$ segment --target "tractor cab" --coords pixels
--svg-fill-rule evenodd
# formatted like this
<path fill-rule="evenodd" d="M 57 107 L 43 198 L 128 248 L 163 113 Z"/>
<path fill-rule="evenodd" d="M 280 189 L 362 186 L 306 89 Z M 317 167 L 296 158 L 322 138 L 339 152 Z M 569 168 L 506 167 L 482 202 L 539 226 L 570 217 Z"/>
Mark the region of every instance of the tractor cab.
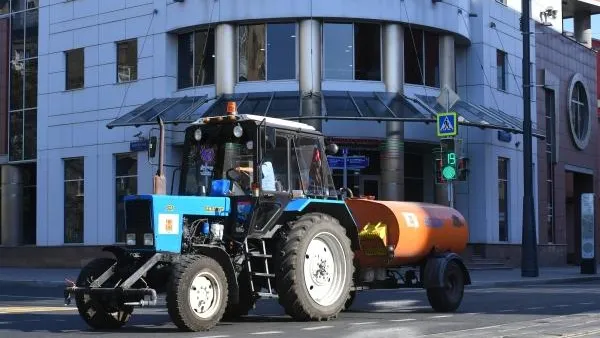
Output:
<path fill-rule="evenodd" d="M 254 115 L 236 114 L 234 107 L 228 107 L 228 116 L 207 117 L 194 122 L 186 131 L 183 152 L 181 175 L 179 187 L 179 196 L 197 196 L 226 197 L 230 199 L 234 228 L 232 232 L 243 236 L 250 226 L 251 232 L 260 233 L 270 228 L 289 204 L 296 200 L 309 198 L 338 199 L 326 158 L 323 136 L 311 126 L 306 124 Z M 334 144 L 328 150 L 335 150 Z M 247 216 L 254 215 L 252 220 Z"/>

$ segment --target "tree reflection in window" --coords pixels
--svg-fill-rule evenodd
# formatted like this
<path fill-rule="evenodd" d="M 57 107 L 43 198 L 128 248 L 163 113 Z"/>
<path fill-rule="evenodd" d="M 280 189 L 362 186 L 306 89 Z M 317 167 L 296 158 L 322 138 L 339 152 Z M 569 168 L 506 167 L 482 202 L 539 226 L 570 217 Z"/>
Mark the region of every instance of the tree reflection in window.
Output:
<path fill-rule="evenodd" d="M 65 200 L 64 207 L 64 243 L 83 243 L 84 239 L 84 157 L 64 159 L 65 180 L 64 189 L 64 196 Z"/>

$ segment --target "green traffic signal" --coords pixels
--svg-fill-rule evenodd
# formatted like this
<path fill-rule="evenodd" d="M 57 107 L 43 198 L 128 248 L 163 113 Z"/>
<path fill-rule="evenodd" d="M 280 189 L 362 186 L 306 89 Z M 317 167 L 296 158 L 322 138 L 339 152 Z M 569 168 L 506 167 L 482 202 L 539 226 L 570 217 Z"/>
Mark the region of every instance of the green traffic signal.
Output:
<path fill-rule="evenodd" d="M 456 179 L 456 171 L 454 167 L 452 166 L 445 166 L 442 171 L 442 175 L 445 180 L 452 180 Z"/>

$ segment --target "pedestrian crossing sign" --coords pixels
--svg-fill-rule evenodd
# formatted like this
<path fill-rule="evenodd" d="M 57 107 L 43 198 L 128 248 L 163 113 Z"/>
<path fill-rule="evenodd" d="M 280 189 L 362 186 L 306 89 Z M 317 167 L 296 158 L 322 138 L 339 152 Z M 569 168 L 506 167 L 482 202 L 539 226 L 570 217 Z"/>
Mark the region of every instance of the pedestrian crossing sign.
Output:
<path fill-rule="evenodd" d="M 456 136 L 458 127 L 457 112 L 447 112 L 445 113 L 437 113 L 437 136 L 440 137 Z"/>

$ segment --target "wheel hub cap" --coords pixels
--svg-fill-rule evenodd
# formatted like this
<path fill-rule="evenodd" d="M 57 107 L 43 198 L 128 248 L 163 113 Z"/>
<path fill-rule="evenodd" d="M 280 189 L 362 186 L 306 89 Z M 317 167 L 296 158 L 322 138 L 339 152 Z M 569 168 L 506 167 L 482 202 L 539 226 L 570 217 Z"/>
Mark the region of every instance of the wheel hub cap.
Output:
<path fill-rule="evenodd" d="M 329 306 L 339 299 L 345 282 L 346 268 L 345 256 L 340 242 L 331 233 L 320 233 L 315 236 L 309 244 L 306 251 L 304 263 L 304 280 L 310 296 L 317 304 L 324 306 Z"/>
<path fill-rule="evenodd" d="M 213 315 L 217 311 L 220 302 L 219 291 L 220 286 L 215 276 L 207 272 L 202 272 L 195 277 L 189 289 L 189 302 L 192 309 L 197 316 L 203 318 L 207 318 Z"/>

